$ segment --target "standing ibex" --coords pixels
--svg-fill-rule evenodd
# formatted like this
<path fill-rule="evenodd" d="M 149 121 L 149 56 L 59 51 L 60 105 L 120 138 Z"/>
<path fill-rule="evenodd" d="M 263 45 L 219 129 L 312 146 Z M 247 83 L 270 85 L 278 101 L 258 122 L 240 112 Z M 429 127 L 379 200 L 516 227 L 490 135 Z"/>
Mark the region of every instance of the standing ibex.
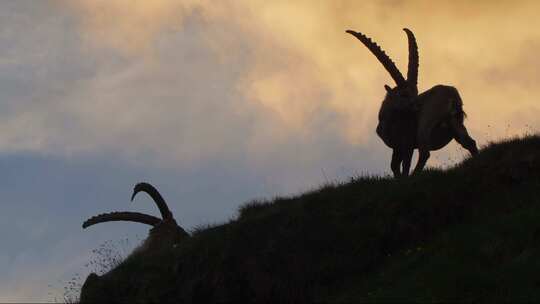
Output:
<path fill-rule="evenodd" d="M 92 217 L 84 222 L 82 226 L 84 229 L 95 224 L 112 221 L 128 221 L 146 224 L 152 226 L 149 236 L 137 252 L 144 253 L 159 252 L 160 249 L 169 246 L 173 246 L 182 240 L 188 238 L 189 234 L 177 224 L 165 201 L 156 189 L 151 185 L 147 183 L 140 183 L 135 186 L 131 199 L 132 201 L 137 193 L 142 192 L 146 192 L 153 199 L 160 211 L 162 219 L 146 214 L 135 212 L 114 212 L 102 214 Z M 103 302 L 107 297 L 107 292 L 113 292 L 107 288 L 114 285 L 109 280 L 114 280 L 105 276 L 101 277 L 92 272 L 87 278 L 81 289 L 81 302 Z"/>
<path fill-rule="evenodd" d="M 376 132 L 386 145 L 393 149 L 391 168 L 395 176 L 408 175 L 414 149 L 419 149 L 419 159 L 413 173 L 421 172 L 430 156 L 430 151 L 440 149 L 454 139 L 473 155 L 478 153 L 476 143 L 469 135 L 463 123 L 465 115 L 461 98 L 456 88 L 443 85 L 437 85 L 421 94 L 418 94 L 417 82 L 419 61 L 417 44 L 414 35 L 409 29 L 404 28 L 408 38 L 409 50 L 409 58 L 407 79 L 405 79 L 390 57 L 374 42 L 364 34 L 350 30 L 345 31 L 361 41 L 375 56 L 389 73 L 396 83 L 396 87 L 392 88 L 385 84 L 387 93 L 379 111 L 379 121 Z"/>

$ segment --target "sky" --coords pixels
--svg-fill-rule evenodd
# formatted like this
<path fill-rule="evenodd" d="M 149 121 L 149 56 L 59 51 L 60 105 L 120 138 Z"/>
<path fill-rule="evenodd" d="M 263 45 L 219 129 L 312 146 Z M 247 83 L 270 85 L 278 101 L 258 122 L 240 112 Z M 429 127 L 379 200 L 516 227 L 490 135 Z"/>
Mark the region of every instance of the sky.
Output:
<path fill-rule="evenodd" d="M 376 137 L 377 112 L 385 92 L 383 86 L 393 81 L 373 56 L 354 38 L 344 33 L 347 28 L 363 32 L 377 41 L 406 73 L 407 42 L 403 27 L 411 28 L 418 39 L 420 59 L 419 88 L 421 92 L 441 83 L 458 87 L 468 116 L 465 124 L 480 146 L 507 137 L 537 132 L 540 127 L 540 21 L 537 1 L 468 1 L 382 0 L 378 1 L 250 0 L 152 0 L 59 0 L 55 1 L 7 0 L 0 2 L 0 226 L 0 302 L 47 302 L 62 297 L 64 284 L 78 272 L 84 279 L 93 250 L 108 240 L 115 242 L 128 238 L 133 244 L 147 235 L 148 226 L 129 223 L 109 223 L 82 230 L 81 225 L 86 218 L 103 212 L 119 210 L 157 213 L 149 198 L 143 195 L 130 204 L 131 188 L 139 181 L 154 183 L 168 202 L 178 222 L 187 230 L 234 219 L 239 206 L 249 201 L 297 194 L 329 182 L 344 181 L 354 175 L 389 175 L 390 150 Z M 427 164 L 434 166 L 451 166 L 468 154 L 454 143 L 435 153 Z"/>

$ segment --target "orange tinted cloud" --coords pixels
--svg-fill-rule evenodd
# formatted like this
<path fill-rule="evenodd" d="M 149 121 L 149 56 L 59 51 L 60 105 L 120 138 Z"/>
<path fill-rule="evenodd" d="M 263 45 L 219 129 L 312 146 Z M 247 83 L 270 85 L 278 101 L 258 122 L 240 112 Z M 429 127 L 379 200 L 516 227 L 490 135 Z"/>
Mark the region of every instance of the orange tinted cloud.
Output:
<path fill-rule="evenodd" d="M 104 45 L 116 48 L 126 52 L 131 52 L 145 50 L 163 30 L 173 30 L 181 28 L 183 18 L 191 13 L 200 5 L 201 1 L 191 0 L 184 0 L 180 1 L 172 0 L 141 1 L 135 0 L 79 0 L 73 1 L 67 0 L 62 3 L 80 14 L 82 23 L 86 31 L 85 39 L 96 45 Z"/>
<path fill-rule="evenodd" d="M 182 29 L 182 24 L 188 20 L 201 28 L 200 38 L 225 65 L 234 63 L 242 66 L 235 90 L 242 94 L 246 108 L 255 105 L 263 115 L 272 118 L 272 128 L 276 128 L 275 137 L 295 136 L 295 132 L 315 136 L 321 129 L 311 123 L 320 111 L 330 111 L 337 114 L 340 135 L 353 144 L 366 143 L 374 134 L 377 110 L 384 93 L 383 85 L 393 83 L 377 60 L 357 41 L 343 32 L 348 28 L 364 32 L 379 43 L 403 70 L 407 66 L 407 46 L 403 27 L 410 27 L 416 34 L 420 50 L 420 64 L 419 85 L 421 90 L 440 83 L 458 86 L 470 118 L 467 122 L 474 136 L 482 141 L 522 132 L 530 125 L 538 126 L 538 119 L 523 114 L 538 111 L 539 79 L 540 19 L 535 16 L 539 5 L 534 1 L 447 1 L 405 1 L 393 0 L 368 2 L 350 1 L 275 0 L 193 1 L 153 0 L 149 1 L 110 0 L 105 1 L 69 1 L 82 20 L 84 32 L 95 42 L 137 56 L 138 51 L 151 49 L 161 34 Z"/>

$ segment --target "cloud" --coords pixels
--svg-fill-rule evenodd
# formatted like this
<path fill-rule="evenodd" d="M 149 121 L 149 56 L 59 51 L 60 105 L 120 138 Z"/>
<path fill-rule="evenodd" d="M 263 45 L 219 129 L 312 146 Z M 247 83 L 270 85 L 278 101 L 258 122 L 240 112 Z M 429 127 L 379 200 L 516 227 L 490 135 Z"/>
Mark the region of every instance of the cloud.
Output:
<path fill-rule="evenodd" d="M 333 137 L 351 150 L 378 144 L 373 131 L 378 107 L 384 93 L 382 86 L 392 81 L 373 56 L 357 41 L 343 32 L 348 28 L 361 30 L 378 41 L 402 68 L 406 67 L 406 40 L 401 28 L 407 26 L 415 30 L 420 48 L 420 89 L 426 89 L 438 83 L 457 85 L 470 118 L 467 122 L 474 137 L 485 143 L 484 129 L 489 125 L 494 136 L 505 134 L 507 124 L 515 126 L 515 133 L 531 122 L 516 118 L 523 108 L 537 109 L 538 49 L 540 35 L 534 13 L 537 3 L 525 0 L 518 5 L 508 2 L 438 2 L 437 9 L 431 9 L 432 3 L 423 1 L 385 1 L 374 3 L 360 3 L 356 1 L 313 2 L 309 1 L 222 1 L 218 3 L 203 1 L 119 1 L 71 1 L 41 6 L 38 11 L 19 10 L 17 15 L 34 14 L 41 26 L 34 29 L 29 22 L 10 19 L 4 21 L 1 39 L 7 42 L 0 75 L 4 85 L 4 109 L 0 126 L 0 150 L 5 152 L 30 151 L 62 155 L 109 154 L 134 162 L 142 161 L 168 166 L 187 166 L 213 159 L 242 159 L 256 164 L 280 150 L 290 150 L 285 145 L 305 145 L 313 151 L 325 150 L 320 144 Z"/>
<path fill-rule="evenodd" d="M 374 38 L 403 69 L 407 66 L 407 40 L 401 29 L 406 26 L 414 30 L 420 47 L 420 87 L 421 91 L 439 83 L 455 85 L 462 95 L 469 118 L 465 123 L 479 143 L 538 129 L 540 25 L 537 1 L 396 1 L 273 1 L 251 0 L 196 1 L 156 0 L 151 1 L 105 0 L 21 1 L 0 2 L 0 152 L 5 160 L 3 194 L 15 191 L 11 214 L 3 208 L 4 224 L 12 227 L 9 219 L 22 217 L 21 223 L 36 224 L 30 229 L 14 225 L 25 239 L 17 243 L 11 240 L 11 254 L 0 256 L 0 264 L 11 264 L 14 253 L 20 253 L 16 269 L 0 283 L 3 299 L 42 299 L 43 284 L 54 271 L 67 255 L 84 257 L 85 248 L 78 253 L 69 252 L 70 245 L 61 245 L 47 254 L 62 257 L 45 261 L 47 266 L 23 267 L 27 260 L 44 260 L 30 251 L 55 238 L 69 238 L 61 229 L 80 226 L 80 219 L 101 210 L 116 209 L 114 203 L 127 201 L 131 184 L 142 179 L 155 182 L 175 205 L 177 219 L 189 227 L 232 217 L 238 204 L 252 197 L 294 193 L 327 181 L 364 173 L 382 173 L 388 170 L 389 151 L 374 134 L 378 108 L 384 93 L 383 85 L 393 83 L 382 67 L 358 41 L 343 32 L 350 27 Z M 70 223 L 63 226 L 33 220 L 37 213 L 25 213 L 22 206 L 35 205 L 37 201 L 52 214 L 43 217 L 72 215 Z M 465 153 L 454 144 L 434 154 L 431 164 L 450 164 Z M 19 156 L 28 154 L 67 162 L 42 168 Z M 83 161 L 98 160 L 93 165 L 68 175 L 64 170 L 74 167 L 68 160 Z M 150 205 L 140 204 L 150 212 L 155 212 Z M 120 174 L 122 165 L 130 169 Z M 35 169 L 24 173 L 23 167 Z M 32 278 L 31 271 L 41 273 Z M 32 242 L 32 249 L 23 246 Z"/>
<path fill-rule="evenodd" d="M 78 0 L 76 1 L 61 1 L 61 5 L 73 9 L 80 17 L 80 21 L 86 30 L 83 34 L 84 41 L 95 45 L 104 45 L 122 50 L 128 53 L 147 50 L 156 37 L 164 30 L 179 30 L 182 26 L 183 19 L 205 3 L 210 4 L 208 1 L 186 0 L 181 1 L 171 0 L 143 1 L 121 0 L 108 1 L 104 0 Z"/>
<path fill-rule="evenodd" d="M 420 87 L 427 88 L 438 83 L 456 84 L 465 98 L 466 109 L 472 114 L 470 124 L 473 129 L 482 129 L 490 119 L 490 112 L 509 113 L 517 106 L 497 101 L 519 97 L 532 104 L 530 90 L 537 94 L 538 90 L 519 82 L 531 74 L 522 70 L 522 49 L 539 40 L 538 27 L 532 25 L 536 20 L 533 13 L 537 5 L 534 1 L 492 3 L 487 1 L 479 1 L 472 4 L 466 1 L 438 2 L 437 9 L 432 9 L 433 3 L 424 1 L 385 1 L 374 3 L 361 3 L 357 1 L 334 1 L 314 3 L 306 0 L 294 1 L 260 1 L 182 2 L 165 0 L 148 2 L 104 1 L 81 1 L 74 4 L 75 10 L 81 16 L 83 28 L 97 42 L 124 51 L 125 47 L 145 50 L 159 46 L 158 38 L 180 29 L 185 30 L 187 23 L 200 29 L 182 35 L 197 35 L 194 39 L 203 41 L 214 53 L 207 53 L 208 58 L 218 57 L 222 64 L 238 64 L 232 86 L 224 91 L 225 95 L 237 88 L 243 99 L 239 106 L 270 118 L 269 124 L 284 126 L 274 132 L 275 136 L 298 136 L 307 132 L 317 134 L 320 130 L 309 122 L 321 112 L 330 111 L 338 113 L 339 132 L 335 136 L 344 136 L 352 144 L 366 144 L 371 136 L 378 104 L 383 94 L 382 85 L 391 81 L 378 63 L 357 41 L 342 32 L 348 28 L 362 30 L 381 44 L 402 67 L 406 67 L 406 39 L 400 28 L 406 26 L 415 30 L 419 41 L 421 58 Z M 511 69 L 513 76 L 499 81 L 490 76 L 494 70 Z M 525 64 L 530 67 L 538 67 L 538 60 L 529 56 Z M 269 128 L 264 120 L 260 124 L 259 129 Z M 198 73 L 211 74 L 203 67 Z"/>
<path fill-rule="evenodd" d="M 310 1 L 190 1 L 83 1 L 45 3 L 32 10 L 26 5 L 7 5 L 14 17 L 3 19 L 0 35 L 4 53 L 0 74 L 3 101 L 0 125 L 0 151 L 11 154 L 25 151 L 64 156 L 107 155 L 129 162 L 178 167 L 195 166 L 211 160 L 241 160 L 255 166 L 287 161 L 273 157 L 303 146 L 309 155 L 287 155 L 296 162 L 306 159 L 321 163 L 330 156 L 325 143 L 335 137 L 344 153 L 351 154 L 361 148 L 370 151 L 385 149 L 373 132 L 384 85 L 393 83 L 382 67 L 362 45 L 343 31 L 349 28 L 362 31 L 375 39 L 402 68 L 406 67 L 407 54 L 406 37 L 400 28 L 407 26 L 415 31 L 420 47 L 420 90 L 439 83 L 457 85 L 464 100 L 472 135 L 481 143 L 508 134 L 520 133 L 531 118 L 516 114 L 525 109 L 538 110 L 538 50 L 540 35 L 534 14 L 536 2 L 524 1 L 517 5 L 507 2 L 493 3 L 482 1 L 471 4 L 465 1 L 438 2 L 438 9 L 431 9 L 431 1 L 387 1 L 368 3 L 353 1 L 314 2 Z M 360 160 L 359 167 L 369 167 L 368 161 Z M 490 136 L 485 135 L 489 124 Z"/>

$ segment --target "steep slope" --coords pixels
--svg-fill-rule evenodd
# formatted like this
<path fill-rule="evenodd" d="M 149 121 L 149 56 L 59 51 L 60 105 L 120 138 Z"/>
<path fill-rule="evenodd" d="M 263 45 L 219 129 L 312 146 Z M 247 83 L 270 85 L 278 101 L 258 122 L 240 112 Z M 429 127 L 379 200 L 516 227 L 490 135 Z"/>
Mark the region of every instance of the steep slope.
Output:
<path fill-rule="evenodd" d="M 532 136 L 491 145 L 476 156 L 447 171 L 431 170 L 406 179 L 371 177 L 359 178 L 343 184 L 328 186 L 296 197 L 249 204 L 241 208 L 239 218 L 226 224 L 197 231 L 191 238 L 177 245 L 158 250 L 148 249 L 134 252 L 124 263 L 104 276 L 87 281 L 82 292 L 81 303 L 102 300 L 125 302 L 180 301 L 184 302 L 213 301 L 247 301 L 262 302 L 315 300 L 326 301 L 506 301 L 519 300 L 540 301 L 540 241 L 540 136 Z"/>

